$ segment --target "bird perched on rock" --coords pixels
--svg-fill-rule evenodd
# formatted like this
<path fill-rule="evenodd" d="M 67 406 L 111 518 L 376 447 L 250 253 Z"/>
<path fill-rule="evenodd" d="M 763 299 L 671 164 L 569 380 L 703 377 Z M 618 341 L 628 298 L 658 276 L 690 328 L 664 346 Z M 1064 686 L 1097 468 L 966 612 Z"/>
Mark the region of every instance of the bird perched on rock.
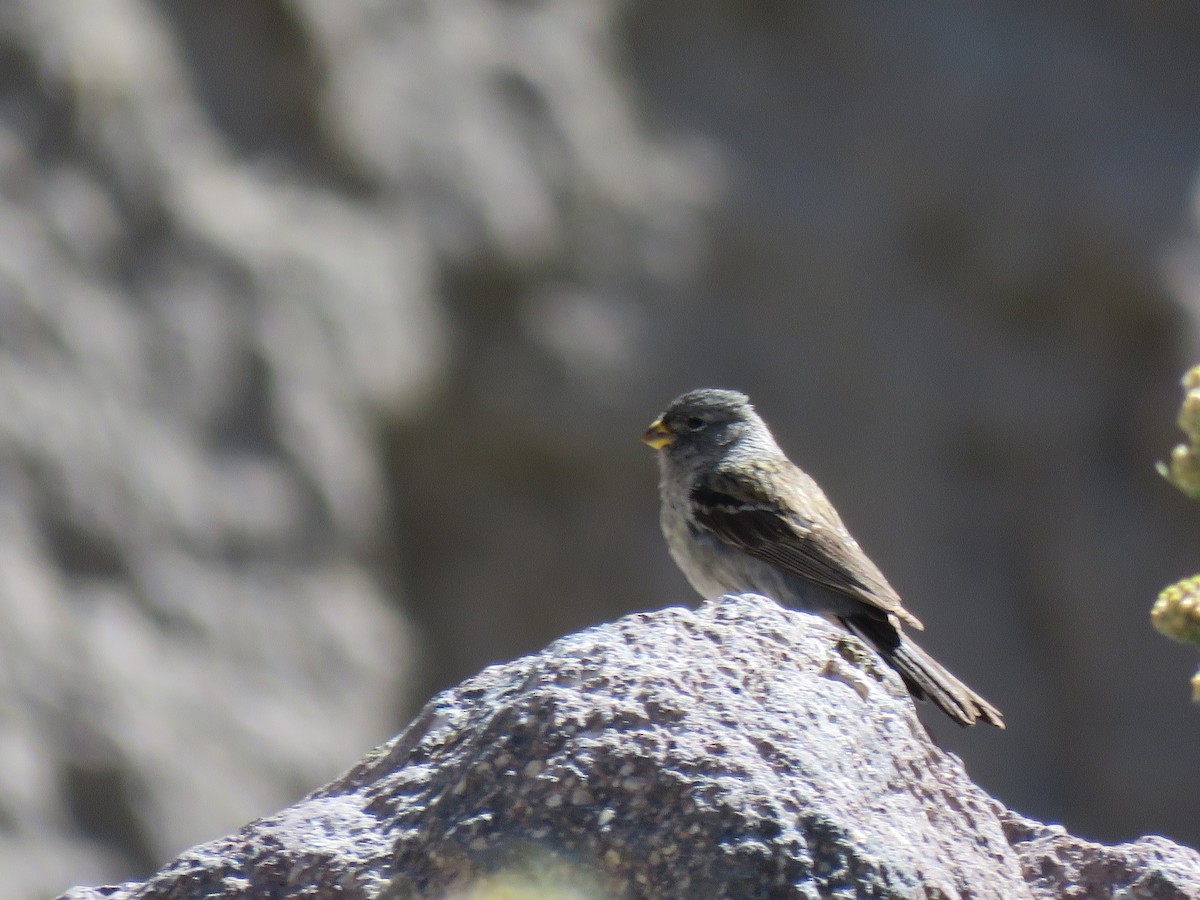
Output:
<path fill-rule="evenodd" d="M 816 482 L 788 459 L 746 396 L 733 390 L 699 389 L 677 397 L 643 435 L 643 440 L 657 451 L 660 472 L 661 526 L 672 556 L 696 591 L 709 600 L 727 593 L 756 592 L 791 607 L 822 615 L 867 642 L 899 673 L 914 697 L 929 699 L 960 725 L 969 726 L 981 721 L 1004 729 L 1003 715 L 926 653 L 904 633 L 904 626 L 922 630 L 921 622 L 903 607 L 901 598 L 856 542 Z"/>

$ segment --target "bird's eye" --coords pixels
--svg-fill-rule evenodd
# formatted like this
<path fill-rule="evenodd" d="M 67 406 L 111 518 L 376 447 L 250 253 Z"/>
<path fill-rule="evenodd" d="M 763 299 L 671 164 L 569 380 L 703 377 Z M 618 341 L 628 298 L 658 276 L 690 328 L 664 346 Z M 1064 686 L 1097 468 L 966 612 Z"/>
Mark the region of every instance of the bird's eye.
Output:
<path fill-rule="evenodd" d="M 689 430 L 694 432 L 703 429 L 707 423 L 702 418 L 696 417 L 690 417 L 685 421 L 686 426 Z"/>

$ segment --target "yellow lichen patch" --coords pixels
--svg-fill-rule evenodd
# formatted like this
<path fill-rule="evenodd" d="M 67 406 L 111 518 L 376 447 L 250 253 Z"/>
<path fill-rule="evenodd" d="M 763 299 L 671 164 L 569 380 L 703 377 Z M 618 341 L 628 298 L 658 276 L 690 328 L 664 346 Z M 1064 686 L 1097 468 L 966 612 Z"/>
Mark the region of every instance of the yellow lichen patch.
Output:
<path fill-rule="evenodd" d="M 552 857 L 542 858 L 535 855 L 519 863 L 480 878 L 469 885 L 451 892 L 443 900 L 610 900 L 617 895 L 614 891 L 606 888 L 596 874 L 588 872 Z"/>

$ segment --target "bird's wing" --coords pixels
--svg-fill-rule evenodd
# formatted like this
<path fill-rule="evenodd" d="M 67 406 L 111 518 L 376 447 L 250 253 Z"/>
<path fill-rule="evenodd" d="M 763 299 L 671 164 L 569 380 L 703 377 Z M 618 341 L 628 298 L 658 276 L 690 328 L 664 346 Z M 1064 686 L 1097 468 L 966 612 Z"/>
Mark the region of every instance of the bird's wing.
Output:
<path fill-rule="evenodd" d="M 793 509 L 786 507 L 776 492 L 767 487 L 768 478 L 717 472 L 702 477 L 691 492 L 690 499 L 695 521 L 735 548 L 793 574 L 891 614 L 917 630 L 923 627 L 919 621 L 903 608 L 900 597 L 857 544 L 813 480 L 797 468 L 790 467 L 784 487 Z"/>

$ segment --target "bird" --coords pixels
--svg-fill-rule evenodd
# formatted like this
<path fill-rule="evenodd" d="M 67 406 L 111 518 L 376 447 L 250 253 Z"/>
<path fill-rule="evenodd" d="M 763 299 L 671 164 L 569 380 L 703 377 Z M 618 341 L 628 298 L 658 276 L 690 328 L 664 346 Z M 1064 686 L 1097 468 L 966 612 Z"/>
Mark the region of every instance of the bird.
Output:
<path fill-rule="evenodd" d="M 904 629 L 924 630 L 921 621 L 903 606 L 901 597 L 858 544 L 816 481 L 787 457 L 745 393 L 707 387 L 682 394 L 647 428 L 641 439 L 658 453 L 660 506 L 660 524 L 671 555 L 693 588 L 708 601 L 730 593 L 752 592 L 764 595 L 786 606 L 818 614 L 866 642 L 898 673 L 915 699 L 928 699 L 962 727 L 982 722 L 1004 729 L 1003 713 L 943 667 L 907 635 Z"/>

